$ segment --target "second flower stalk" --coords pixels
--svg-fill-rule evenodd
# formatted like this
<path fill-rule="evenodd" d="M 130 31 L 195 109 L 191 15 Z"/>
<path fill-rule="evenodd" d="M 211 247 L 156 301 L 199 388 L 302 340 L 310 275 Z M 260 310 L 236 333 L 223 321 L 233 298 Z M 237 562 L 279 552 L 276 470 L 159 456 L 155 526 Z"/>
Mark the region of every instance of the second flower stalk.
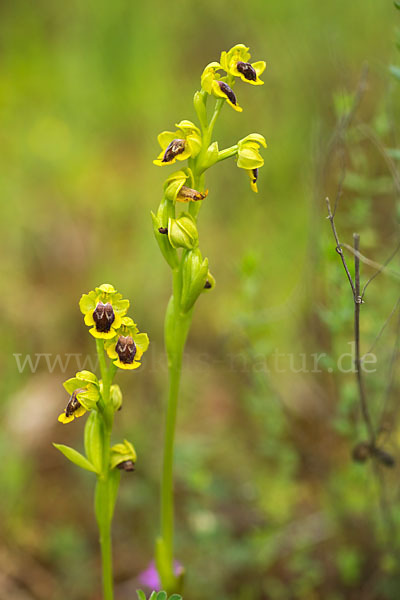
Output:
<path fill-rule="evenodd" d="M 193 314 L 194 305 L 201 294 L 214 289 L 215 281 L 209 270 L 208 259 L 203 257 L 199 247 L 197 220 L 200 208 L 208 193 L 204 184 L 205 171 L 222 160 L 233 158 L 237 161 L 237 166 L 247 172 L 252 190 L 257 193 L 258 169 L 263 166 L 264 161 L 259 151 L 260 146 L 266 147 L 265 138 L 258 133 L 250 134 L 229 148 L 219 151 L 218 142 L 212 140 L 215 123 L 225 102 L 238 112 L 242 110 L 232 89 L 237 78 L 253 85 L 263 85 L 260 76 L 266 67 L 264 61 L 250 63 L 250 54 L 247 47 L 239 43 L 228 52 L 222 52 L 220 62 L 212 62 L 204 69 L 201 79 L 201 89 L 194 94 L 194 107 L 201 127 L 186 119 L 178 123 L 175 131 L 164 131 L 158 137 L 161 151 L 154 164 L 164 166 L 187 160 L 187 165 L 169 176 L 164 183 L 164 194 L 156 214 L 152 213 L 154 233 L 161 251 L 172 272 L 172 294 L 167 308 L 165 320 L 165 343 L 169 373 L 169 388 L 167 406 L 161 491 L 161 532 L 156 544 L 156 563 L 162 588 L 170 592 L 181 592 L 184 572 L 182 567 L 177 574 L 174 564 L 173 462 L 176 420 L 183 353 Z M 208 118 L 207 103 L 210 95 L 216 98 L 212 116 Z M 187 208 L 180 215 L 176 212 L 178 206 Z M 224 76 L 219 71 L 226 71 Z"/>
<path fill-rule="evenodd" d="M 111 534 L 111 525 L 120 479 L 121 471 L 132 471 L 136 462 L 136 452 L 132 444 L 126 440 L 111 446 L 111 437 L 115 413 L 122 408 L 122 394 L 119 386 L 112 382 L 118 369 L 131 370 L 140 366 L 140 360 L 149 345 L 147 334 L 139 333 L 137 327 L 131 318 L 126 316 L 130 304 L 110 284 L 103 284 L 81 298 L 79 305 L 86 324 L 95 340 L 101 376 L 100 380 L 91 371 L 81 371 L 63 384 L 70 397 L 65 409 L 58 418 L 61 423 L 68 423 L 88 412 L 84 435 L 84 443 L 85 455 L 65 445 L 55 444 L 56 448 L 62 452 L 70 461 L 82 468 L 95 473 L 97 477 L 94 506 L 99 532 L 102 559 L 103 589 L 104 600 L 113 600 L 113 580 Z"/>

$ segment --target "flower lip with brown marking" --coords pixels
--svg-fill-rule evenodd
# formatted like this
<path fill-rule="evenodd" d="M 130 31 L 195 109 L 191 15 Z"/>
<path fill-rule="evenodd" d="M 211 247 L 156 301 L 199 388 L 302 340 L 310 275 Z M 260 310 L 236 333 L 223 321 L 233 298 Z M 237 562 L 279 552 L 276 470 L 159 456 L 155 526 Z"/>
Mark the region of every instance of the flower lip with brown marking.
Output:
<path fill-rule="evenodd" d="M 233 105 L 237 105 L 237 100 L 235 95 L 233 91 L 225 82 L 219 81 L 217 82 L 221 90 L 227 97 Z"/>
<path fill-rule="evenodd" d="M 118 469 L 123 470 L 127 472 L 131 472 L 135 470 L 135 463 L 131 460 L 125 460 L 118 464 L 117 467 Z"/>
<path fill-rule="evenodd" d="M 103 333 L 108 333 L 115 319 L 114 311 L 112 306 L 110 302 L 105 303 L 99 302 L 98 303 L 93 313 L 93 318 L 95 325 L 97 331 Z"/>
<path fill-rule="evenodd" d="M 257 81 L 257 73 L 253 66 L 249 63 L 238 61 L 236 65 L 237 70 L 248 80 L 251 81 Z"/>
<path fill-rule="evenodd" d="M 208 194 L 208 190 L 203 193 L 196 190 L 188 187 L 184 185 L 182 185 L 177 195 L 176 200 L 181 202 L 198 201 L 203 200 Z"/>
<path fill-rule="evenodd" d="M 128 335 L 129 336 L 120 336 L 115 347 L 115 350 L 118 355 L 120 361 L 124 364 L 132 364 L 134 360 L 136 353 L 136 346 L 134 341 L 132 337 Z"/>
<path fill-rule="evenodd" d="M 167 147 L 164 154 L 162 161 L 163 163 L 167 163 L 174 159 L 178 155 L 182 153 L 185 149 L 186 143 L 184 139 L 174 139 Z"/>
<path fill-rule="evenodd" d="M 257 182 L 258 178 L 259 169 L 257 168 L 253 169 L 252 170 L 253 180 L 253 184 L 255 184 Z"/>
<path fill-rule="evenodd" d="M 207 289 L 211 289 L 212 287 L 212 285 L 210 281 L 208 280 L 207 279 L 204 285 L 204 288 Z"/>
<path fill-rule="evenodd" d="M 82 406 L 77 398 L 78 394 L 85 391 L 85 389 L 83 388 L 79 388 L 74 391 L 71 395 L 65 410 L 65 414 L 68 418 Z"/>
<path fill-rule="evenodd" d="M 168 234 L 168 228 L 166 227 L 159 227 L 158 229 L 159 233 L 164 234 Z"/>

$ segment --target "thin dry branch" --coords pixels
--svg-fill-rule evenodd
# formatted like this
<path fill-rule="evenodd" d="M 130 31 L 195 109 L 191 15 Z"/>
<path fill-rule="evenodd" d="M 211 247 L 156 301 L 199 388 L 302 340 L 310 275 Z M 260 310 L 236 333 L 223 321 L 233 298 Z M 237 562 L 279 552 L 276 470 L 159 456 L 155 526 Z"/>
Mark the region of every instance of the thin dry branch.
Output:
<path fill-rule="evenodd" d="M 387 259 L 381 264 L 368 258 L 359 252 L 357 252 L 357 255 L 360 261 L 378 270 L 368 279 L 364 286 L 361 294 L 361 298 L 363 299 L 367 287 L 380 273 L 384 272 L 389 275 L 397 279 L 400 279 L 400 273 L 392 269 L 388 269 L 387 266 L 393 259 L 400 250 L 400 240 L 395 249 Z M 346 243 L 340 244 L 347 249 L 352 253 L 355 254 L 356 252 L 354 248 Z"/>
<path fill-rule="evenodd" d="M 342 244 L 340 243 L 337 231 L 334 220 L 334 214 L 332 214 L 330 202 L 327 196 L 326 201 L 328 212 L 328 218 L 330 222 L 333 234 L 335 238 L 336 244 L 336 251 L 341 258 L 342 262 L 344 268 L 354 296 L 355 294 L 355 286 L 348 267 L 342 248 Z"/>
<path fill-rule="evenodd" d="M 353 234 L 354 250 L 355 285 L 354 294 L 354 328 L 355 350 L 355 361 L 356 373 L 362 416 L 368 432 L 370 447 L 375 448 L 375 433 L 371 418 L 369 411 L 362 373 L 360 354 L 360 308 L 363 301 L 360 294 L 360 262 L 358 254 L 359 250 L 360 238 L 359 234 Z"/>

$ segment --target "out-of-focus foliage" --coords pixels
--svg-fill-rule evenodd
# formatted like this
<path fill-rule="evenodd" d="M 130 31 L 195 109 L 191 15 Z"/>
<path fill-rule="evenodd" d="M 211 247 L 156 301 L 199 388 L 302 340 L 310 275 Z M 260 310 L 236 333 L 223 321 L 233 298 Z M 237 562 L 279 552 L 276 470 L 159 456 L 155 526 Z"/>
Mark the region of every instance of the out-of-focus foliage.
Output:
<path fill-rule="evenodd" d="M 149 600 L 182 600 L 181 596 L 177 594 L 174 594 L 168 598 L 166 592 L 164 591 L 157 592 L 153 591 L 149 597 Z M 139 600 L 146 600 L 146 596 L 142 590 L 138 590 L 138 592 L 137 592 Z"/>
<path fill-rule="evenodd" d="M 136 316 L 153 341 L 134 383 L 122 373 L 117 377 L 126 398 L 118 423 L 118 438 L 133 439 L 139 456 L 135 474 L 124 476 L 114 523 L 115 571 L 118 598 L 135 598 L 136 577 L 149 562 L 157 527 L 161 432 L 166 376 L 162 337 L 162 320 L 169 293 L 168 275 L 153 238 L 150 211 L 157 207 L 164 174 L 151 164 L 158 151 L 156 133 L 182 116 L 193 120 L 192 91 L 204 66 L 242 39 L 268 63 L 258 95 L 241 86 L 241 115 L 226 109 L 218 122 L 218 136 L 228 145 L 256 127 L 269 142 L 257 197 L 251 193 L 247 179 L 227 160 L 216 178 L 211 174 L 199 228 L 218 286 L 199 301 L 185 360 L 176 462 L 177 547 L 187 566 L 186 596 L 192 600 L 215 597 L 230 600 L 338 600 L 361 597 L 372 589 L 376 598 L 397 598 L 400 583 L 393 554 L 386 549 L 376 498 L 376 482 L 368 466 L 351 462 L 351 447 L 363 437 L 353 374 L 338 372 L 337 358 L 352 351 L 352 308 L 350 292 L 325 216 L 324 196 L 335 196 L 340 170 L 339 161 L 323 172 L 324 157 L 338 118 L 350 106 L 364 61 L 370 62 L 369 84 L 358 113 L 366 127 L 349 130 L 346 180 L 336 221 L 344 242 L 350 243 L 353 230 L 360 231 L 362 254 L 382 263 L 395 246 L 397 200 L 392 175 L 380 145 L 398 162 L 399 85 L 388 69 L 397 63 L 394 26 L 399 14 L 391 4 L 374 0 L 279 2 L 129 2 L 125 0 L 65 3 L 21 0 L 0 5 L 0 153 L 2 320 L 0 468 L 0 569 L 5 593 L 14 598 L 24 589 L 29 597 L 78 600 L 98 597 L 97 535 L 90 505 L 92 477 L 67 465 L 50 444 L 53 438 L 78 447 L 84 423 L 64 428 L 56 422 L 65 400 L 59 383 L 95 360 L 94 346 L 89 344 L 75 298 L 101 281 L 111 281 L 131 298 Z M 382 274 L 369 288 L 362 311 L 363 352 L 367 351 L 397 300 L 398 278 Z M 382 409 L 393 346 L 396 314 L 377 345 L 377 372 L 366 377 L 375 420 Z M 390 403 L 388 447 L 395 453 L 400 436 L 394 408 Z M 385 477 L 390 496 L 397 490 L 398 468 Z M 394 507 L 392 518 L 400 526 L 400 510 Z M 342 363 L 349 369 L 351 354 Z M 374 270 L 363 266 L 363 276 Z"/>

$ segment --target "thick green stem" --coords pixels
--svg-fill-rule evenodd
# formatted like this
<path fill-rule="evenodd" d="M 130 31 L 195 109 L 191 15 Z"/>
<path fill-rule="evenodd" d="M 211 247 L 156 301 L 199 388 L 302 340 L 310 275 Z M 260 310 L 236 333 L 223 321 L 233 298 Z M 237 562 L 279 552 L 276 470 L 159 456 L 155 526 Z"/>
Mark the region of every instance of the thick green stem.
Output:
<path fill-rule="evenodd" d="M 173 293 L 167 309 L 165 321 L 165 343 L 168 360 L 169 378 L 169 388 L 165 431 L 163 464 L 161 488 L 161 536 L 157 544 L 156 558 L 157 566 L 162 586 L 168 593 L 178 592 L 179 582 L 174 574 L 174 500 L 173 477 L 174 449 L 176 422 L 183 353 L 189 329 L 192 321 L 193 309 L 188 312 L 181 311 L 181 293 L 182 283 L 180 267 L 172 268 L 173 280 Z M 203 156 L 211 142 L 214 126 L 225 100 L 217 100 L 214 112 L 209 124 L 204 121 L 205 115 L 199 102 L 204 98 L 198 97 L 195 103 L 196 110 L 201 117 L 201 125 L 203 136 L 203 150 L 195 159 L 191 159 L 189 163 L 194 176 L 193 187 L 201 192 L 204 188 L 204 171 L 200 167 Z M 190 203 L 189 211 L 196 220 L 202 201 Z M 186 254 L 182 253 L 181 262 Z"/>
<path fill-rule="evenodd" d="M 173 542 L 174 520 L 173 493 L 173 465 L 174 449 L 175 431 L 178 399 L 181 371 L 181 365 L 183 350 L 183 346 L 181 346 L 180 355 L 175 358 L 174 362 L 169 369 L 169 391 L 167 409 L 164 448 L 164 454 L 162 478 L 161 501 L 161 531 L 165 546 L 166 554 L 171 572 L 173 568 Z"/>
<path fill-rule="evenodd" d="M 102 471 L 98 477 L 95 495 L 95 510 L 99 531 L 102 562 L 103 594 L 103 600 L 114 600 L 113 586 L 112 548 L 111 537 L 111 526 L 113 501 L 110 495 L 110 471 L 109 467 L 110 455 L 110 442 L 114 411 L 110 401 L 110 389 L 115 370 L 112 365 L 109 369 L 106 363 L 104 348 L 104 343 L 102 339 L 96 339 L 96 346 L 102 381 L 101 413 L 104 425 L 102 438 L 103 458 L 102 462 L 103 466 Z"/>
<path fill-rule="evenodd" d="M 108 477 L 106 473 L 105 476 L 99 476 L 96 487 L 96 513 L 99 531 L 102 562 L 103 596 L 103 600 L 113 600 L 114 596 L 113 589 L 112 545 L 111 542 L 111 517 L 109 508 L 111 501 L 109 496 L 110 490 Z"/>
<path fill-rule="evenodd" d="M 96 346 L 102 381 L 102 393 L 101 408 L 107 431 L 111 431 L 113 423 L 114 410 L 110 402 L 110 389 L 112 380 L 115 373 L 114 364 L 109 368 L 107 367 L 106 362 L 104 348 L 104 341 L 101 339 L 96 339 Z"/>
<path fill-rule="evenodd" d="M 163 587 L 170 591 L 171 582 L 175 580 L 173 568 L 174 552 L 174 510 L 173 487 L 173 470 L 175 431 L 183 352 L 192 317 L 192 311 L 185 313 L 181 312 L 180 307 L 181 278 L 179 269 L 174 269 L 173 274 L 173 292 L 167 312 L 165 323 L 165 342 L 168 359 L 169 377 L 169 390 L 167 408 L 164 444 L 164 451 L 161 490 L 161 532 L 165 569 L 159 569 Z"/>

